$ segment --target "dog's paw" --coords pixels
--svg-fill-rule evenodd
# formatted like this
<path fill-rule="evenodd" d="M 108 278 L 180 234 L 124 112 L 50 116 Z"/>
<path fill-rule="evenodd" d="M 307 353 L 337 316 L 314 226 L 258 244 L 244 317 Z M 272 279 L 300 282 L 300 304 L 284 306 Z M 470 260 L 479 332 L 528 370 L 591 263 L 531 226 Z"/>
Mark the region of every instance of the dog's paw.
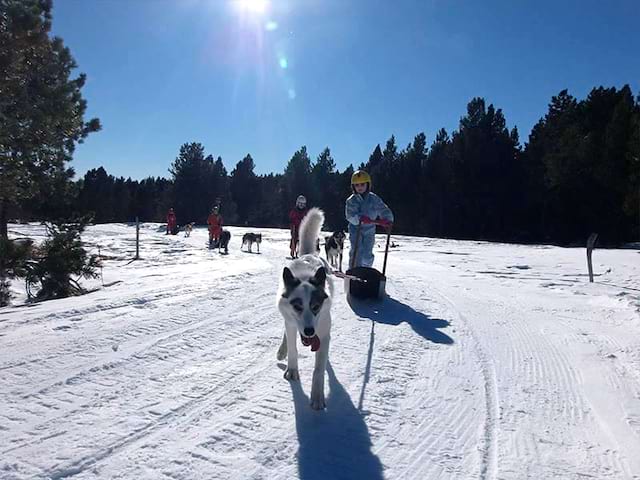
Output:
<path fill-rule="evenodd" d="M 310 402 L 311 408 L 315 410 L 322 410 L 326 408 L 326 406 L 324 394 L 314 394 L 312 391 Z"/>
<path fill-rule="evenodd" d="M 284 374 L 284 378 L 288 380 L 299 381 L 300 377 L 299 376 L 299 371 L 296 369 L 287 368 L 287 369 Z"/>

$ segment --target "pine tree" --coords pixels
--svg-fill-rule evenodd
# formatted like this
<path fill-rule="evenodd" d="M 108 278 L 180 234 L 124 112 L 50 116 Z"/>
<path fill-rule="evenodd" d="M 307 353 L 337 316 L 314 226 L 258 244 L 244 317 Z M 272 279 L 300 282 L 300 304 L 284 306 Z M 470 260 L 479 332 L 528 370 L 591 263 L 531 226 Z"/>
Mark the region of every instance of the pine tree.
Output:
<path fill-rule="evenodd" d="M 172 164 L 169 170 L 173 178 L 173 205 L 179 225 L 191 222 L 204 222 L 218 195 L 215 190 L 214 161 L 211 155 L 205 156 L 204 145 L 194 142 L 182 144 L 178 156 Z"/>
<path fill-rule="evenodd" d="M 95 223 L 105 223 L 114 221 L 114 192 L 115 178 L 107 173 L 103 167 L 87 171 L 79 187 L 79 199 L 78 203 L 81 214 L 91 216 Z"/>
<path fill-rule="evenodd" d="M 552 98 L 548 113 L 533 129 L 524 153 L 529 168 L 543 169 L 544 182 L 543 201 L 540 209 L 543 213 L 543 236 L 560 243 L 583 242 L 592 231 L 600 233 L 600 241 L 606 243 L 617 243 L 632 236 L 637 219 L 633 210 L 628 209 L 629 187 L 633 183 L 634 168 L 631 151 L 635 132 L 635 119 L 638 109 L 628 85 L 619 90 L 612 88 L 594 88 L 585 100 L 579 102 L 565 90 Z"/>
<path fill-rule="evenodd" d="M 254 159 L 248 153 L 242 160 L 237 163 L 235 169 L 231 172 L 230 183 L 230 189 L 231 197 L 236 206 L 238 220 L 240 224 L 246 224 L 249 222 L 260 203 L 260 193 L 258 189 L 258 180 L 254 171 L 255 167 Z"/>
<path fill-rule="evenodd" d="M 7 210 L 11 204 L 23 202 L 38 195 L 45 180 L 65 171 L 65 165 L 71 158 L 76 143 L 81 142 L 91 132 L 99 130 L 100 124 L 96 118 L 85 123 L 83 117 L 87 106 L 80 93 L 85 81 L 84 73 L 74 80 L 70 78 L 72 72 L 77 66 L 69 51 L 59 37 L 50 37 L 52 0 L 0 0 L 0 91 L 2 95 L 0 102 L 0 237 L 7 239 Z"/>
<path fill-rule="evenodd" d="M 327 146 L 320 154 L 313 165 L 311 173 L 312 198 L 315 206 L 318 206 L 324 210 L 325 214 L 325 226 L 333 231 L 343 227 L 343 201 L 339 176 L 335 169 L 336 165 L 329 148 Z"/>
<path fill-rule="evenodd" d="M 96 118 L 86 123 L 82 120 L 87 106 L 80 93 L 86 79 L 82 73 L 77 79 L 70 79 L 71 72 L 77 65 L 59 37 L 50 37 L 52 0 L 0 0 L 0 240 L 8 243 L 8 210 L 13 206 L 21 206 L 27 201 L 45 193 L 47 189 L 69 174 L 66 164 L 71 158 L 76 143 L 81 142 L 91 132 L 99 130 L 100 124 Z M 17 273 L 8 270 L 10 262 L 0 256 L 0 290 L 7 292 L 9 279 Z M 6 295 L 0 292 L 5 301 Z"/>
<path fill-rule="evenodd" d="M 379 144 L 377 144 L 370 156 L 368 162 L 360 165 L 359 169 L 363 169 L 371 174 L 377 171 L 379 167 L 383 161 L 383 154 Z"/>
<path fill-rule="evenodd" d="M 44 300 L 82 294 L 87 291 L 79 284 L 79 278 L 97 278 L 96 268 L 100 266 L 96 255 L 88 255 L 82 245 L 80 236 L 86 226 L 86 220 L 81 220 L 75 223 L 46 223 L 48 237 L 39 248 L 32 264 L 26 274 L 26 278 L 29 294 L 34 287 L 39 287 L 36 298 Z"/>
<path fill-rule="evenodd" d="M 456 201 L 458 197 L 455 193 L 455 179 L 453 171 L 451 140 L 445 128 L 440 128 L 429 150 L 424 169 L 425 199 L 425 204 L 424 208 L 426 220 L 425 234 L 435 236 L 450 236 L 452 231 L 451 223 L 455 218 L 450 214 L 456 209 Z"/>
<path fill-rule="evenodd" d="M 238 222 L 238 217 L 237 206 L 232 197 L 230 183 L 230 179 L 221 157 L 219 156 L 214 163 L 212 176 L 213 190 L 215 192 L 216 198 L 220 200 L 221 213 L 223 214 L 225 224 L 232 224 Z"/>
<path fill-rule="evenodd" d="M 506 121 L 501 109 L 497 109 L 492 105 L 486 106 L 483 98 L 473 98 L 467 106 L 467 115 L 461 118 L 459 130 L 452 135 L 452 154 L 454 183 L 457 199 L 453 213 L 456 223 L 452 235 L 464 238 L 495 239 L 507 237 L 512 220 L 517 216 L 517 206 L 521 203 L 518 198 L 509 198 L 519 194 L 516 188 L 517 178 L 517 150 L 514 140 L 506 127 Z"/>
<path fill-rule="evenodd" d="M 420 133 L 414 137 L 413 143 L 408 145 L 400 157 L 398 168 L 394 175 L 396 184 L 394 197 L 399 201 L 393 212 L 397 218 L 395 228 L 408 234 L 416 234 L 423 230 L 426 223 L 426 213 L 424 206 L 428 187 L 422 176 L 427 155 L 426 137 L 424 133 Z"/>
<path fill-rule="evenodd" d="M 31 256 L 32 242 L 30 241 L 6 239 L 0 238 L 0 261 L 4 265 L 0 273 L 0 307 L 5 306 L 9 304 L 12 296 L 10 290 L 10 280 L 20 277 L 27 276 L 28 262 Z"/>
<path fill-rule="evenodd" d="M 300 150 L 296 151 L 288 163 L 285 169 L 283 178 L 288 208 L 293 206 L 298 195 L 305 195 L 308 199 L 308 203 L 312 204 L 315 200 L 312 193 L 310 177 L 311 171 L 311 161 L 307 152 L 306 146 L 302 146 Z"/>

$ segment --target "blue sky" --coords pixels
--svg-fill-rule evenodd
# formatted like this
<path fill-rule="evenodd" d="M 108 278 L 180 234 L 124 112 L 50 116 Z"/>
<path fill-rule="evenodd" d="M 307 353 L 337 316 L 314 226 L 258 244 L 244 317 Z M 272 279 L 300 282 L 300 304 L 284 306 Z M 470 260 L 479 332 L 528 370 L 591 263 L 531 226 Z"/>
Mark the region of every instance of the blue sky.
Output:
<path fill-rule="evenodd" d="M 88 102 L 87 118 L 99 116 L 104 128 L 77 148 L 72 164 L 79 176 L 101 164 L 111 174 L 139 179 L 149 176 L 169 176 L 167 171 L 182 143 L 196 141 L 204 145 L 207 153 L 222 157 L 229 172 L 249 152 L 255 160 L 257 173 L 282 172 L 293 152 L 305 144 L 313 159 L 328 145 L 340 169 L 365 161 L 377 143 L 383 144 L 393 133 L 402 148 L 423 130 L 430 145 L 438 128 L 456 129 L 470 99 L 479 95 L 503 110 L 510 128 L 517 125 L 524 143 L 533 125 L 546 111 L 550 97 L 565 88 L 581 99 L 596 85 L 620 87 L 628 82 L 636 96 L 640 91 L 640 1 L 562 0 L 549 1 L 485 0 L 54 0 L 53 33 L 63 38 L 88 80 L 83 93 Z M 242 2 L 258 2 L 253 10 Z"/>

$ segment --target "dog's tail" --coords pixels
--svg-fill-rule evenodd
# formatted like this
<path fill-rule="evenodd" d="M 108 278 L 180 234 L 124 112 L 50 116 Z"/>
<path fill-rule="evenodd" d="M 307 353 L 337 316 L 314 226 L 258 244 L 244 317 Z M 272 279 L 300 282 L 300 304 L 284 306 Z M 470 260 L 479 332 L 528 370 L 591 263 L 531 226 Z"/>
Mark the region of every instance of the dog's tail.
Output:
<path fill-rule="evenodd" d="M 316 248 L 317 240 L 323 225 L 325 217 L 323 211 L 318 208 L 311 208 L 302 220 L 299 231 L 299 251 L 300 255 L 312 254 L 316 254 Z"/>

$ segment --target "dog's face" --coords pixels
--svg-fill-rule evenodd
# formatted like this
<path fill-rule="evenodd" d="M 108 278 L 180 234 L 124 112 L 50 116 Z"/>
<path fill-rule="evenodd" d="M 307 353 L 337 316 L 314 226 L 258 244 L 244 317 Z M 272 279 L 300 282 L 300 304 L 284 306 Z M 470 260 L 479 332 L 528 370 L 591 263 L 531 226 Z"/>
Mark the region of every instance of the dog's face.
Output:
<path fill-rule="evenodd" d="M 255 241 L 256 243 L 261 244 L 262 236 L 261 234 L 256 234 L 255 237 Z"/>
<path fill-rule="evenodd" d="M 324 267 L 321 267 L 316 270 L 315 275 L 304 281 L 295 277 L 291 270 L 285 266 L 283 272 L 284 290 L 282 296 L 284 300 L 280 303 L 289 312 L 289 318 L 295 319 L 299 333 L 303 336 L 309 338 L 314 336 L 317 330 L 318 320 L 322 311 L 328 296 L 325 290 L 326 284 L 326 271 Z"/>
<path fill-rule="evenodd" d="M 336 242 L 341 248 L 344 246 L 344 242 L 346 237 L 345 231 L 344 233 L 341 229 L 340 231 L 335 232 L 333 236 L 336 241 Z"/>

